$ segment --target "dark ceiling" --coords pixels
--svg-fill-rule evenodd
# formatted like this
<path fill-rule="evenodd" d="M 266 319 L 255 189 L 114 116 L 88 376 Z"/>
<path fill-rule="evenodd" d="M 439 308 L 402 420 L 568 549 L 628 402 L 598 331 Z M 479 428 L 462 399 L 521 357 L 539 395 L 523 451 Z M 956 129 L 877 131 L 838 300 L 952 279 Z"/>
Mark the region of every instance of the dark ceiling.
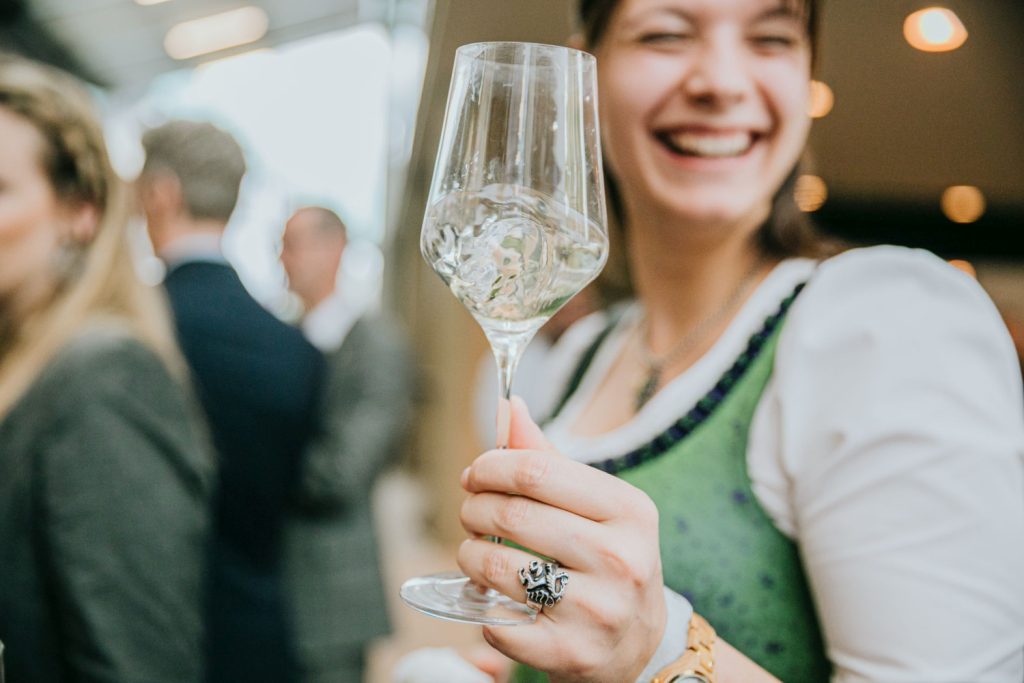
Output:
<path fill-rule="evenodd" d="M 0 0 L 0 50 L 21 54 L 36 60 L 57 66 L 97 85 L 108 85 L 108 83 L 90 68 L 70 49 L 34 18 L 24 0 Z"/>

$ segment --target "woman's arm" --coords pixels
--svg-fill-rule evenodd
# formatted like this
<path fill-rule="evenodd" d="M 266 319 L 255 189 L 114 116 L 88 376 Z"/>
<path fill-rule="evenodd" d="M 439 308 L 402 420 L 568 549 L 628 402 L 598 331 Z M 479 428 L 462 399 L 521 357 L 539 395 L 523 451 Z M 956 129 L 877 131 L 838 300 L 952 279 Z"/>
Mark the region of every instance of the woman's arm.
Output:
<path fill-rule="evenodd" d="M 59 649 L 74 680 L 145 681 L 195 681 L 201 679 L 201 576 L 208 519 L 206 500 L 210 479 L 209 462 L 187 410 L 185 398 L 155 356 L 136 342 L 123 340 L 92 346 L 64 361 L 50 379 L 59 392 L 53 399 L 51 420 L 39 449 L 40 527 L 36 533 L 58 628 Z"/>
<path fill-rule="evenodd" d="M 824 264 L 792 310 L 778 347 L 773 404 L 758 419 L 779 425 L 775 439 L 788 485 L 787 504 L 813 591 L 837 681 L 1014 682 L 1024 678 L 1024 444 L 1020 379 L 1012 347 L 997 313 L 976 283 L 929 254 L 891 247 L 852 251 Z"/>

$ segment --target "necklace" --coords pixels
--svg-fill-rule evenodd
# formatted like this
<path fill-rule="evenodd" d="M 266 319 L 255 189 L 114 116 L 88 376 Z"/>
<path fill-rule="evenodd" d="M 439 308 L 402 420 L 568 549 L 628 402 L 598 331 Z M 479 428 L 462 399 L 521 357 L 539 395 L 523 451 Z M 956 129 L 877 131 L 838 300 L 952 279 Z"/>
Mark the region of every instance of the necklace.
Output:
<path fill-rule="evenodd" d="M 743 276 L 723 304 L 708 316 L 701 320 L 691 329 L 666 353 L 659 358 L 651 352 L 648 340 L 650 335 L 649 320 L 645 312 L 640 324 L 640 350 L 643 356 L 643 362 L 646 367 L 646 378 L 637 391 L 635 399 L 635 411 L 638 412 L 655 394 L 660 386 L 664 369 L 691 350 L 705 337 L 709 330 L 724 320 L 735 308 L 754 281 L 763 266 L 765 259 L 760 257 Z"/>

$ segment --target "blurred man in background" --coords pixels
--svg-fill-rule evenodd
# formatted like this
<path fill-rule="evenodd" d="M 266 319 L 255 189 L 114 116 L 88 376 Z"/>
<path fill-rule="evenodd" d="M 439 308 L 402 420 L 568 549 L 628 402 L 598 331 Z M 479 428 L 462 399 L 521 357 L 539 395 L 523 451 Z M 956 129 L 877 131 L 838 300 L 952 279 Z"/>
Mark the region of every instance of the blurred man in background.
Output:
<path fill-rule="evenodd" d="M 371 494 L 375 479 L 396 456 L 411 413 L 412 373 L 408 348 L 398 328 L 382 315 L 360 315 L 348 305 L 336 282 L 346 243 L 346 226 L 334 212 L 318 206 L 298 210 L 286 224 L 280 256 L 292 291 L 301 299 L 306 311 L 300 325 L 307 338 L 326 355 L 328 365 L 323 416 L 323 433 L 308 449 L 299 487 L 299 505 L 286 525 L 286 578 L 292 605 L 303 683 L 331 683 L 362 680 L 367 641 L 388 632 L 389 628 L 371 509 Z"/>
<path fill-rule="evenodd" d="M 285 510 L 297 484 L 300 460 L 317 426 L 324 358 L 298 331 L 275 318 L 250 296 L 222 254 L 219 242 L 235 206 L 246 166 L 240 145 L 227 133 L 207 123 L 175 121 L 149 131 L 143 141 L 147 159 L 137 185 L 154 250 L 167 266 L 165 285 L 174 314 L 180 345 L 191 368 L 219 457 L 219 487 L 215 497 L 214 532 L 208 575 L 208 679 L 210 683 L 280 683 L 295 680 L 294 642 L 289 629 L 282 575 L 282 533 Z"/>

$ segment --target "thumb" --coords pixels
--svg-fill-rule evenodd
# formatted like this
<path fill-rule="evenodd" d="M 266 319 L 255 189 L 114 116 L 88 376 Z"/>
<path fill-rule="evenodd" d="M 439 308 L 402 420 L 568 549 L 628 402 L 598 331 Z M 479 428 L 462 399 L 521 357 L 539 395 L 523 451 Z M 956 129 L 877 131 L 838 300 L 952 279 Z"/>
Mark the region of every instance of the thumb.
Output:
<path fill-rule="evenodd" d="M 541 429 L 533 420 L 524 401 L 518 395 L 511 398 L 511 415 L 509 433 L 509 447 L 515 449 L 550 450 L 554 448 L 544 435 Z"/>

